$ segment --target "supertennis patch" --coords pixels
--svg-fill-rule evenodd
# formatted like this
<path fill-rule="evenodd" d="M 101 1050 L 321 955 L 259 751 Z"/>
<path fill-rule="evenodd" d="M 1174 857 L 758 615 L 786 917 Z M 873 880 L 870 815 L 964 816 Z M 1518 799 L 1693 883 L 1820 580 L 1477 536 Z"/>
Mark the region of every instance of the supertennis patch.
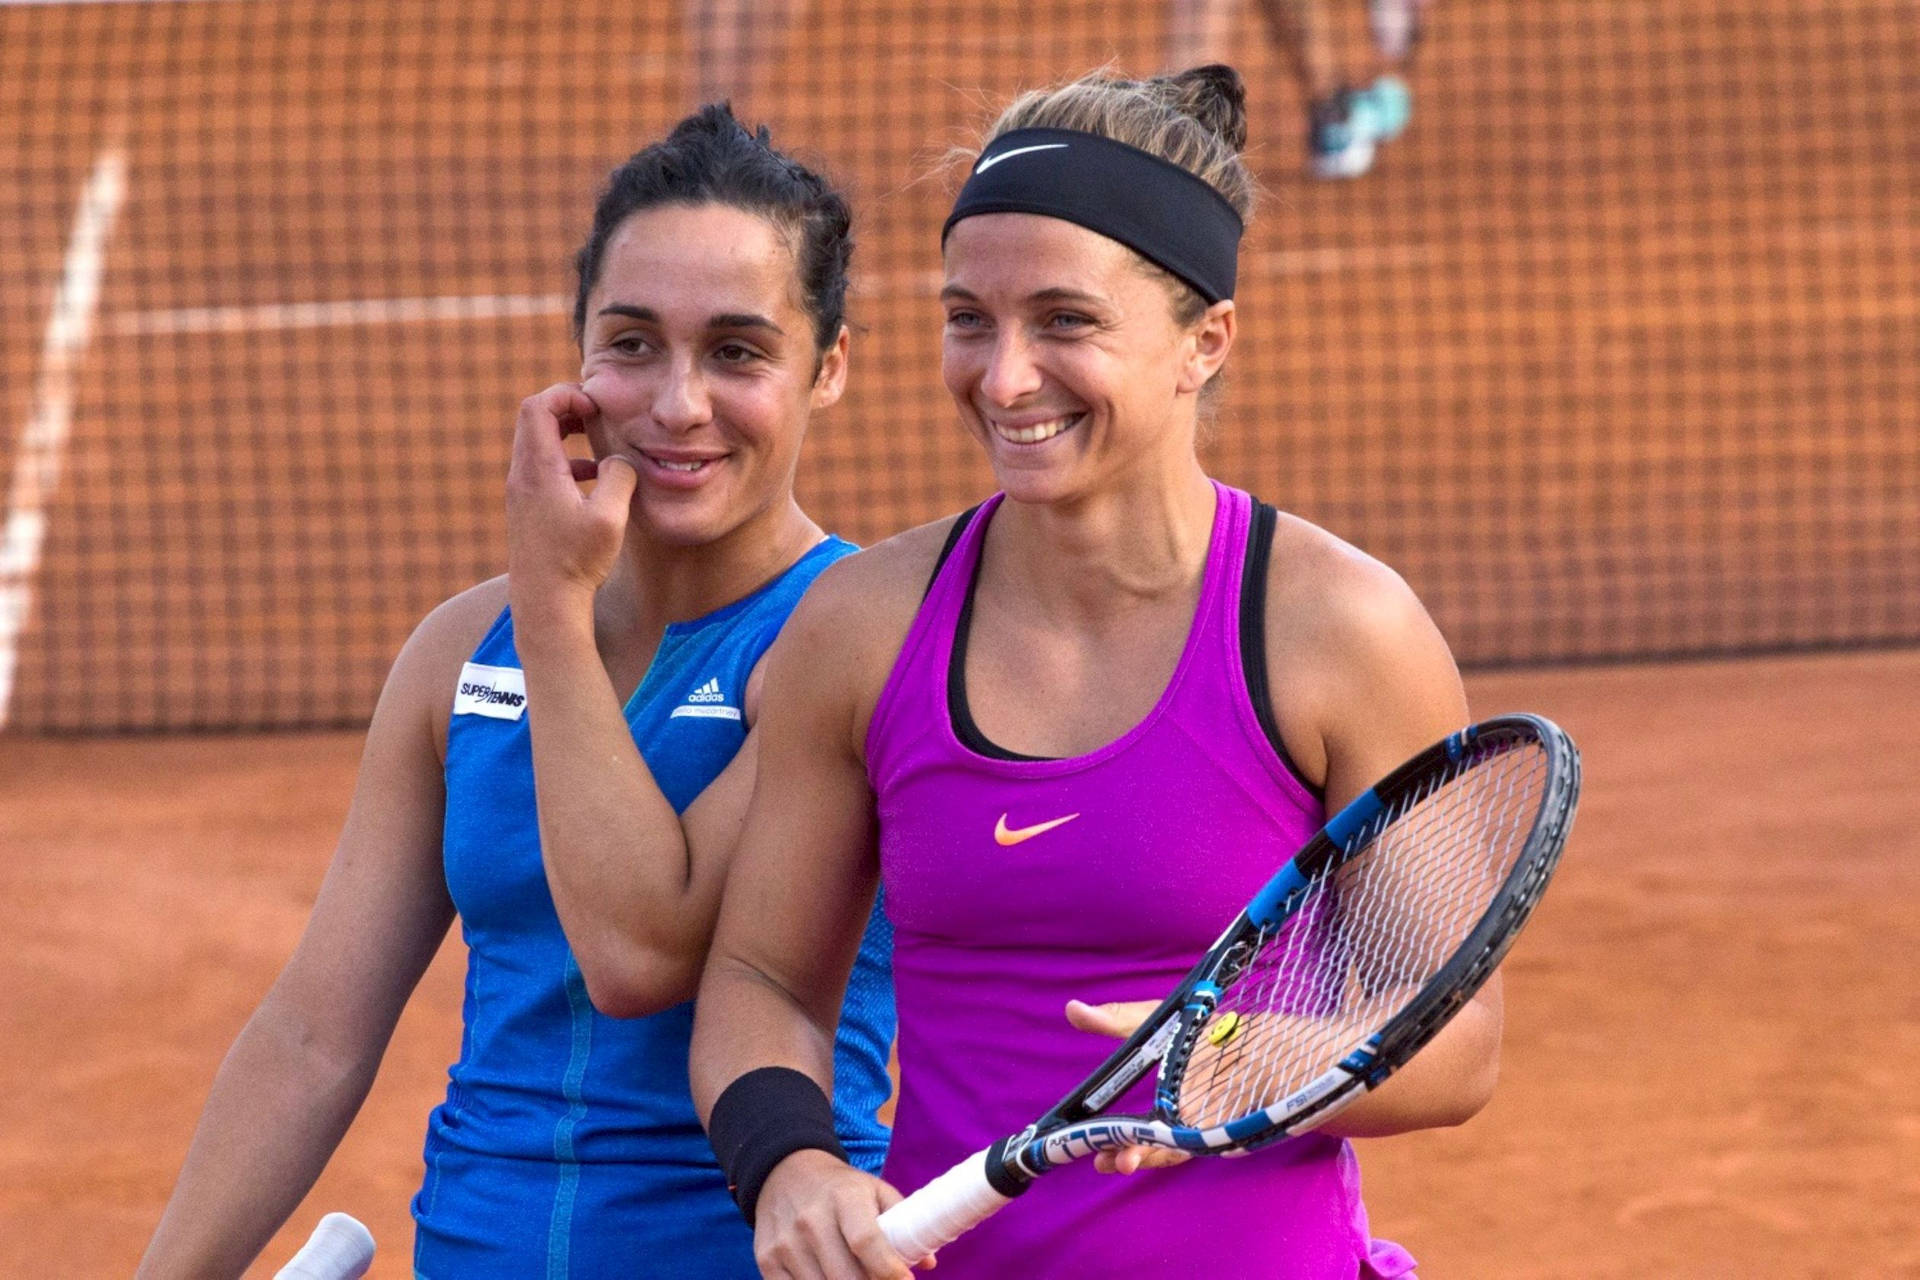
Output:
<path fill-rule="evenodd" d="M 526 704 L 524 673 L 520 669 L 486 665 L 469 662 L 462 667 L 453 710 L 454 715 L 473 714 L 507 720 L 518 720 L 524 715 Z"/>

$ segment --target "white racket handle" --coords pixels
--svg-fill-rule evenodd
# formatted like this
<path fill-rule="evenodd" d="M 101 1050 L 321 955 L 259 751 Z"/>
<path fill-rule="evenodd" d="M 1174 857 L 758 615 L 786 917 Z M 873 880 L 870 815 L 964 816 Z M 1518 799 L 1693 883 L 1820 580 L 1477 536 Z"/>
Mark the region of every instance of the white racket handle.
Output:
<path fill-rule="evenodd" d="M 916 1264 L 944 1245 L 952 1241 L 1009 1203 L 1011 1199 L 993 1188 L 986 1178 L 987 1149 L 965 1160 L 881 1214 L 878 1222 L 889 1243 L 911 1264 Z"/>
<path fill-rule="evenodd" d="M 289 1262 L 276 1273 L 275 1280 L 357 1280 L 367 1273 L 375 1253 L 375 1242 L 367 1227 L 349 1215 L 334 1211 L 324 1216 L 307 1242 Z"/>

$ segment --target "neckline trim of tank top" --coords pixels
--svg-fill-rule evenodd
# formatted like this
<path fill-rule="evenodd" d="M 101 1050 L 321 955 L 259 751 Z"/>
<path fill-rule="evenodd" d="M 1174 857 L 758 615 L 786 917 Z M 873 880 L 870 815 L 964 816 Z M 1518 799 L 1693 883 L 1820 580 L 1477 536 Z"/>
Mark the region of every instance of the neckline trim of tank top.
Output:
<path fill-rule="evenodd" d="M 953 744 L 975 761 L 1019 774 L 1039 776 L 1070 773 L 1099 764 L 1127 749 L 1159 721 L 1189 674 L 1229 577 L 1227 552 L 1233 541 L 1228 527 L 1233 519 L 1233 492 L 1214 479 L 1216 503 L 1202 583 L 1179 658 L 1158 698 L 1136 723 L 1110 741 L 1085 753 L 1061 757 L 1041 757 L 1012 752 L 989 739 L 974 721 L 965 688 L 964 669 L 975 593 L 983 561 L 986 532 L 1005 495 L 997 494 L 978 511 L 965 535 L 964 554 L 955 554 L 953 572 L 964 579 L 959 585 L 960 600 L 944 663 L 944 731 Z"/>

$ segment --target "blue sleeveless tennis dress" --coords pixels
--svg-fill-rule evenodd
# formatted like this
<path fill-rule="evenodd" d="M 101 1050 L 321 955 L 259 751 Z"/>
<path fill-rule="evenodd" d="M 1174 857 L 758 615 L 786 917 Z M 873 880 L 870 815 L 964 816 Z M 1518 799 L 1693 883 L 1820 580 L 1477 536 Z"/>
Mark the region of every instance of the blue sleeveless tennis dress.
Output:
<path fill-rule="evenodd" d="M 691 1103 L 687 1063 L 693 1015 L 691 1002 L 641 1019 L 615 1020 L 594 1011 L 549 894 L 541 861 L 527 717 L 539 712 L 527 706 L 508 613 L 502 613 L 463 670 L 447 739 L 444 866 L 468 952 L 462 1047 L 443 1102 L 428 1119 L 424 1183 L 414 1199 L 416 1274 L 429 1280 L 559 1280 L 564 1277 L 753 1277 L 752 1234 L 734 1205 Z M 625 713 L 637 745 L 672 807 L 682 812 L 735 755 L 747 732 L 739 709 L 747 678 L 814 577 L 855 547 L 830 537 L 759 591 L 702 618 L 671 625 Z M 890 980 L 891 932 L 876 906 L 852 976 L 837 1039 L 835 1115 L 841 1137 L 856 1165 L 876 1171 L 884 1158 L 888 1134 L 874 1116 L 891 1090 L 885 1068 L 895 1023 Z"/>

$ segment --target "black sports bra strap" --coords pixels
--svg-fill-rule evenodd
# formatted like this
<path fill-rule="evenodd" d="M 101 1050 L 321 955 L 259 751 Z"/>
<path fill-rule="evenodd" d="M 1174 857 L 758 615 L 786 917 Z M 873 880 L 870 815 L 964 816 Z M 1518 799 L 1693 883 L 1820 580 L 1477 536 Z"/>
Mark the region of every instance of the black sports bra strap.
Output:
<path fill-rule="evenodd" d="M 1239 644 L 1244 676 L 1255 715 L 1272 749 L 1295 779 L 1313 796 L 1324 801 L 1324 790 L 1306 778 L 1288 752 L 1274 714 L 1267 668 L 1265 612 L 1270 561 L 1278 514 L 1274 507 L 1255 498 L 1246 555 L 1243 561 L 1240 606 Z"/>
<path fill-rule="evenodd" d="M 971 628 L 974 599 L 984 561 L 984 546 L 977 551 L 956 622 L 949 662 L 948 687 L 948 714 L 956 736 L 969 750 L 983 756 L 1012 761 L 1041 761 L 1049 758 L 1015 752 L 989 740 L 972 716 L 966 694 L 964 673 Z M 975 509 L 965 518 L 973 517 Z"/>
<path fill-rule="evenodd" d="M 923 593 L 923 601 L 930 592 L 941 571 L 974 517 L 984 503 L 968 509 L 956 517 L 945 539 Z"/>

